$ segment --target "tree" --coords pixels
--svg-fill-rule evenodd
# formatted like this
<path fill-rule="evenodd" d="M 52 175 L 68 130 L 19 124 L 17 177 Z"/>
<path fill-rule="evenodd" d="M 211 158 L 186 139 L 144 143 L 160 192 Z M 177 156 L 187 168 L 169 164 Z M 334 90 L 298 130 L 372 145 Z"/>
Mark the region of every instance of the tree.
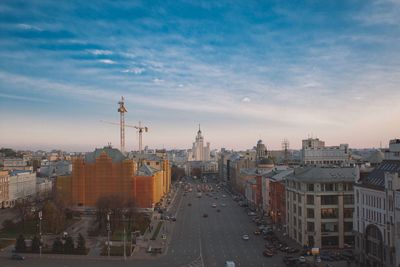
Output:
<path fill-rule="evenodd" d="M 24 236 L 21 234 L 20 234 L 16 241 L 16 243 L 15 248 L 16 252 L 26 252 L 26 245 Z"/>
<path fill-rule="evenodd" d="M 39 252 L 40 248 L 40 239 L 35 235 L 33 239 L 32 238 L 32 243 L 31 248 L 32 252 Z"/>
<path fill-rule="evenodd" d="M 17 156 L 17 153 L 13 150 L 9 148 L 1 148 L 0 151 L 0 153 L 4 153 L 6 158 L 13 158 Z"/>
<path fill-rule="evenodd" d="M 15 205 L 16 210 L 18 211 L 19 217 L 21 219 L 22 227 L 23 232 L 25 229 L 25 223 L 29 216 L 31 211 L 31 204 L 29 200 L 27 199 L 20 199 L 22 200 L 18 200 Z"/>
<path fill-rule="evenodd" d="M 86 254 L 86 243 L 84 238 L 82 234 L 79 234 L 77 244 L 76 251 L 77 253 L 82 255 Z"/>
<path fill-rule="evenodd" d="M 52 251 L 55 253 L 60 253 L 62 254 L 64 250 L 63 244 L 62 243 L 59 237 L 57 237 L 54 241 L 52 247 Z"/>
<path fill-rule="evenodd" d="M 72 236 L 68 236 L 66 239 L 64 246 L 64 253 L 67 254 L 73 254 L 74 252 L 74 248 L 75 248 L 74 244 L 74 240 L 73 240 Z"/>
<path fill-rule="evenodd" d="M 8 220 L 3 221 L 2 225 L 5 230 L 8 231 L 12 231 L 16 229 L 16 225 L 12 220 L 6 219 Z"/>
<path fill-rule="evenodd" d="M 48 201 L 44 204 L 42 212 L 43 216 L 44 229 L 48 232 L 50 232 L 56 234 L 63 230 L 65 223 L 65 218 L 63 210 L 57 207 L 55 203 L 51 201 Z"/>

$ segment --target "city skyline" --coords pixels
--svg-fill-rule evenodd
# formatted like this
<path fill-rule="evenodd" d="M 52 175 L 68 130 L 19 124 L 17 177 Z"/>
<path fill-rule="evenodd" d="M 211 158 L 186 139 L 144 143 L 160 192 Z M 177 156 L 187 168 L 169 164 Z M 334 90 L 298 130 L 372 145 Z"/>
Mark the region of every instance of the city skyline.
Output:
<path fill-rule="evenodd" d="M 128 2 L 112 2 L 104 1 L 92 3 L 37 1 L 1 1 L 0 6 L 0 78 L 0 134 L 1 146 L 19 149 L 48 149 L 57 148 L 69 151 L 91 151 L 110 142 L 119 149 L 119 126 L 103 124 L 101 120 L 118 122 L 117 103 L 121 96 L 125 97 L 127 110 L 126 123 L 135 124 L 141 121 L 150 128 L 143 138 L 143 144 L 153 148 L 190 148 L 200 122 L 206 140 L 211 143 L 211 149 L 246 149 L 254 147 L 258 139 L 262 139 L 269 149 L 280 149 L 282 139 L 287 138 L 294 149 L 301 148 L 301 140 L 311 136 L 321 138 L 328 146 L 347 142 L 351 148 L 377 147 L 400 135 L 399 123 L 400 107 L 397 102 L 400 97 L 400 49 L 397 45 L 400 36 L 399 1 L 367 1 L 357 2 L 337 1 L 318 3 L 289 3 L 269 2 L 263 5 L 253 2 L 231 4 L 221 1 L 217 3 L 182 1 L 142 3 L 138 1 Z M 138 150 L 138 135 L 131 129 L 126 129 L 126 150 Z"/>

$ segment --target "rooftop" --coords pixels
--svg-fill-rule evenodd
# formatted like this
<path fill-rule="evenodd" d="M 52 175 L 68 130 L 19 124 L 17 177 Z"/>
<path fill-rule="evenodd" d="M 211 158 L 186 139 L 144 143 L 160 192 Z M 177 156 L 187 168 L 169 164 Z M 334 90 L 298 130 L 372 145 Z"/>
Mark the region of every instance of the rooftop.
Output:
<path fill-rule="evenodd" d="M 378 166 L 362 181 L 360 185 L 362 186 L 373 187 L 379 189 L 384 189 L 385 175 L 386 171 L 392 173 L 396 172 L 400 173 L 400 160 L 385 160 Z"/>
<path fill-rule="evenodd" d="M 104 152 L 112 159 L 113 163 L 116 163 L 121 162 L 126 159 L 127 159 L 127 157 L 123 155 L 121 151 L 117 149 L 110 147 L 105 147 L 103 148 L 96 148 L 94 152 L 92 152 L 85 154 L 85 162 L 90 163 L 95 163 L 96 159 Z"/>
<path fill-rule="evenodd" d="M 305 167 L 296 168 L 293 174 L 288 177 L 300 181 L 313 183 L 316 182 L 338 182 L 342 181 L 347 182 L 354 182 L 358 180 L 359 176 L 359 169 L 355 167 L 341 167 L 343 168 L 335 167 L 317 167 L 311 166 Z"/>

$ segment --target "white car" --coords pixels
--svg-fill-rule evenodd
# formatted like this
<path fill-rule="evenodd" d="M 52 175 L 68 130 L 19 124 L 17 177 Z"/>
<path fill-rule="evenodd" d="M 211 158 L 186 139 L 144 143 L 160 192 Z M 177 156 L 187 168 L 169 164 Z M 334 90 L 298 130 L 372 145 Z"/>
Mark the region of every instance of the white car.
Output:
<path fill-rule="evenodd" d="M 306 262 L 306 260 L 304 256 L 300 256 L 299 258 L 299 262 L 304 263 Z"/>
<path fill-rule="evenodd" d="M 213 208 L 216 208 L 217 206 L 214 202 L 212 205 Z"/>
<path fill-rule="evenodd" d="M 246 234 L 242 236 L 242 239 L 245 240 L 249 240 L 249 235 Z"/>
<path fill-rule="evenodd" d="M 226 207 L 226 204 L 224 203 L 221 204 L 222 207 Z"/>

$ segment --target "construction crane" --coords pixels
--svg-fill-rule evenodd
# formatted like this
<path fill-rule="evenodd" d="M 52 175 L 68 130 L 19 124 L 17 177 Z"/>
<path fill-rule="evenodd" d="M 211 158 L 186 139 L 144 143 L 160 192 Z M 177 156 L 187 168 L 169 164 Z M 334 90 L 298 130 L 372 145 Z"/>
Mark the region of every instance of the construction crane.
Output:
<path fill-rule="evenodd" d="M 127 127 L 134 128 L 138 130 L 139 136 L 139 149 L 141 155 L 142 153 L 142 137 L 143 131 L 146 132 L 148 132 L 148 127 L 144 126 L 141 125 L 141 121 L 140 120 L 138 126 L 134 125 L 126 124 L 124 122 L 124 126 Z M 121 125 L 119 123 L 106 121 L 101 120 L 101 122 L 109 124 L 117 125 Z"/>
<path fill-rule="evenodd" d="M 118 102 L 119 106 L 118 111 L 120 114 L 120 148 L 122 153 L 126 152 L 125 151 L 125 122 L 124 115 L 127 111 L 127 110 L 124 105 L 124 98 L 125 97 L 121 96 L 121 100 L 122 101 Z"/>

